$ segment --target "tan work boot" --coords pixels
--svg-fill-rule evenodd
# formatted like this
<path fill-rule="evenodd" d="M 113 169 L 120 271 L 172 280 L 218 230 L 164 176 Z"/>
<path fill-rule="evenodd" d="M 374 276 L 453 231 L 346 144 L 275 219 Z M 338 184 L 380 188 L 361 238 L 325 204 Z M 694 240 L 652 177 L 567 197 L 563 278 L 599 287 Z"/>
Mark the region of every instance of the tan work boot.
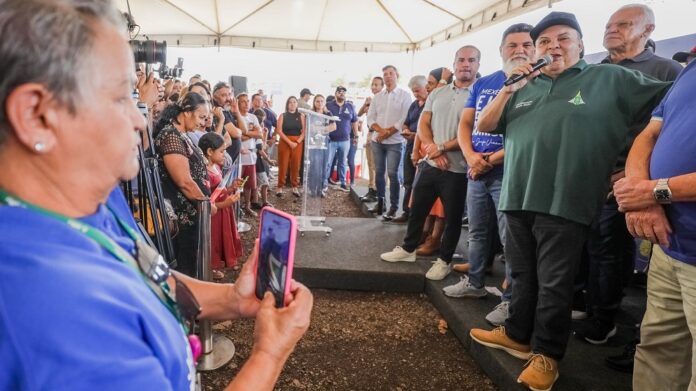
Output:
<path fill-rule="evenodd" d="M 502 350 L 517 358 L 524 359 L 528 359 L 531 355 L 531 350 L 530 345 L 518 343 L 507 336 L 505 330 L 505 326 L 499 326 L 490 331 L 481 329 L 471 329 L 470 334 L 471 338 L 482 345 Z"/>
<path fill-rule="evenodd" d="M 431 236 L 429 236 L 425 241 L 425 242 L 416 248 L 416 256 L 430 256 L 435 254 L 439 251 L 440 245 L 439 241 Z"/>
<path fill-rule="evenodd" d="M 533 354 L 524 366 L 524 369 L 518 377 L 517 382 L 522 384 L 534 391 L 550 391 L 559 376 L 557 361 L 542 354 Z"/>

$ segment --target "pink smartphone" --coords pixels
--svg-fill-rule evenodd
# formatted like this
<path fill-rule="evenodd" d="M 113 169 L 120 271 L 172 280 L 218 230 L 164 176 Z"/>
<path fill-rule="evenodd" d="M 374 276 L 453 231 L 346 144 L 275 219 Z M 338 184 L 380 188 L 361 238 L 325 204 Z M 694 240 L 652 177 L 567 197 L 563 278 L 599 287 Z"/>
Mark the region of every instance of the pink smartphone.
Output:
<path fill-rule="evenodd" d="M 290 284 L 292 277 L 297 228 L 297 223 L 294 216 L 273 208 L 266 207 L 261 210 L 260 221 L 257 263 L 255 268 L 256 296 L 260 301 L 267 290 L 274 295 L 277 308 L 285 306 L 290 290 Z"/>

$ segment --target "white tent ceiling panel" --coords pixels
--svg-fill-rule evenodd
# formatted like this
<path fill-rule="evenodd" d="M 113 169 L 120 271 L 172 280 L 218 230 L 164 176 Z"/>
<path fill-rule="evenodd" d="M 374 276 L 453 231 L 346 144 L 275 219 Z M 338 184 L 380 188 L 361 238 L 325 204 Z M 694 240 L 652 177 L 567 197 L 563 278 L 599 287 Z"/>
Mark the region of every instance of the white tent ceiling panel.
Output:
<path fill-rule="evenodd" d="M 406 31 L 413 42 L 424 39 L 436 31 L 444 29 L 462 20 L 423 0 L 381 0 L 385 7 Z"/>
<path fill-rule="evenodd" d="M 148 36 L 172 34 L 181 35 L 191 35 L 214 34 L 215 30 L 196 21 L 180 10 L 163 1 L 158 0 L 156 1 L 130 1 L 131 12 L 140 28 L 139 34 Z M 125 12 L 127 9 L 126 0 L 117 0 L 116 3 L 119 9 Z"/>
<path fill-rule="evenodd" d="M 226 33 L 230 35 L 267 37 L 300 40 L 315 40 L 317 31 L 321 23 L 322 15 L 322 8 L 315 6 L 325 1 L 281 0 L 275 0 L 255 13 L 252 17 L 247 18 Z"/>
<path fill-rule="evenodd" d="M 241 22 L 249 18 L 253 18 L 255 14 L 273 2 L 273 0 L 216 0 L 218 12 L 218 16 L 220 19 L 220 34 L 229 34 L 230 30 L 235 27 Z M 272 23 L 266 23 L 268 26 L 272 25 Z"/>
<path fill-rule="evenodd" d="M 407 37 L 401 31 L 388 14 L 384 12 L 377 1 L 371 0 L 354 0 L 350 2 L 342 0 L 328 0 L 328 5 L 324 13 L 325 24 L 319 36 L 319 40 L 332 41 L 377 42 L 409 42 Z M 350 39 L 346 39 L 345 31 L 350 31 Z M 356 13 L 356 9 L 360 9 L 361 13 Z"/>
<path fill-rule="evenodd" d="M 219 22 L 217 16 L 216 0 L 197 0 L 193 1 L 187 0 L 159 0 L 165 3 L 185 14 L 199 23 L 205 25 L 214 32 L 216 32 L 220 30 Z"/>
<path fill-rule="evenodd" d="M 262 49 L 281 50 L 347 51 L 354 50 L 383 51 L 392 52 L 423 49 L 507 18 L 561 0 L 130 0 L 130 9 L 136 23 L 140 26 L 139 37 L 168 41 L 169 45 L 194 46 L 237 45 Z M 114 0 L 121 11 L 128 11 L 127 0 Z"/>

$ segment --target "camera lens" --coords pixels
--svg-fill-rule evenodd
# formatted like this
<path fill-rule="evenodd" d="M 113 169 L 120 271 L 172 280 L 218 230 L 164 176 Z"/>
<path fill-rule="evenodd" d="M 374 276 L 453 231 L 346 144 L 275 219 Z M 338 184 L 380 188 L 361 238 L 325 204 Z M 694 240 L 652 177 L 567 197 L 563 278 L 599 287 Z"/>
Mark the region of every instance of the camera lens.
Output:
<path fill-rule="evenodd" d="M 161 63 L 166 63 L 166 53 L 167 49 L 166 45 L 166 41 L 160 42 L 152 40 L 141 41 L 131 40 L 130 43 L 134 55 L 135 63 L 142 63 L 150 64 Z"/>

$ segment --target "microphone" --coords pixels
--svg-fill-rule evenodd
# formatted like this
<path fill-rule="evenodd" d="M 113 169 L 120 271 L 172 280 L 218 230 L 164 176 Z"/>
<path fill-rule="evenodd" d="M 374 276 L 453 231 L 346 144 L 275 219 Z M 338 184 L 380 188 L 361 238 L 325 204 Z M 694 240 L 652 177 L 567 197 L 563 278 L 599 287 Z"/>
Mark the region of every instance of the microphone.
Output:
<path fill-rule="evenodd" d="M 532 72 L 536 71 L 551 63 L 554 59 L 548 54 L 541 58 L 533 65 Z M 528 75 L 522 74 L 513 74 L 504 82 L 504 86 L 508 86 L 517 82 L 525 78 Z"/>

